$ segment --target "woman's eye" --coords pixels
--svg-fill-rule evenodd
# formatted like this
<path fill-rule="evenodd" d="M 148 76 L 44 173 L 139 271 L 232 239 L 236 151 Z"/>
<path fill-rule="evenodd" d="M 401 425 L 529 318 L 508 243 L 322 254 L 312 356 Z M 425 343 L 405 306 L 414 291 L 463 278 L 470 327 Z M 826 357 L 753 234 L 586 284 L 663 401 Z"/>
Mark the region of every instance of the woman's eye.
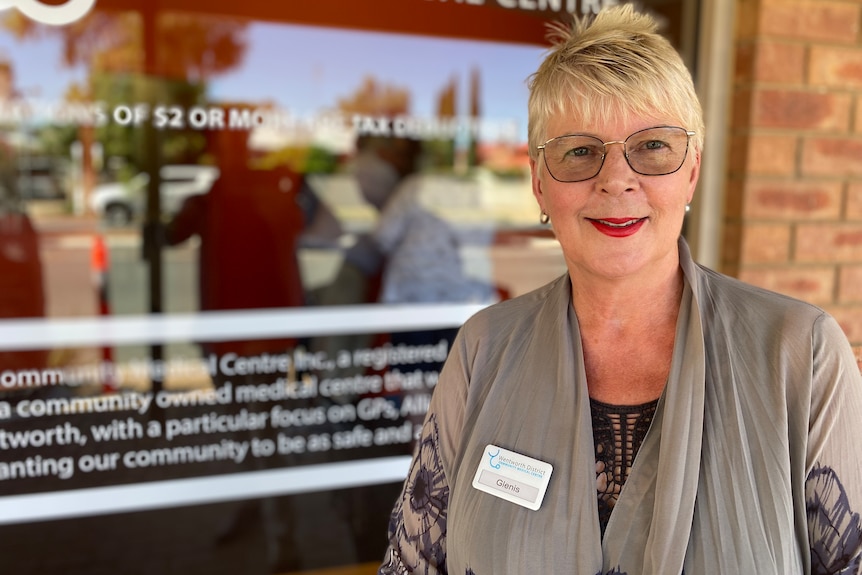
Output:
<path fill-rule="evenodd" d="M 581 157 L 589 155 L 590 152 L 588 148 L 584 147 L 577 147 L 569 150 L 565 155 L 569 156 Z"/>
<path fill-rule="evenodd" d="M 564 158 L 587 158 L 592 156 L 596 153 L 595 149 L 589 146 L 576 146 L 568 149 L 563 155 Z"/>
<path fill-rule="evenodd" d="M 661 149 L 666 147 L 666 143 L 658 140 L 651 140 L 644 143 L 641 148 L 649 150 L 656 150 Z"/>

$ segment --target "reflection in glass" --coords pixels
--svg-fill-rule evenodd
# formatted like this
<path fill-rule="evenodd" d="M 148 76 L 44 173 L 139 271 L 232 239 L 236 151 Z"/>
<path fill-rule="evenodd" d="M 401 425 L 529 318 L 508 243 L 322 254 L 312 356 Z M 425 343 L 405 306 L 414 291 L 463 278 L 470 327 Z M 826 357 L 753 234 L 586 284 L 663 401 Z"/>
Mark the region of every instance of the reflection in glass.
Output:
<path fill-rule="evenodd" d="M 534 230 L 538 217 L 530 193 L 524 122 L 525 78 L 542 50 L 538 47 L 341 30 L 155 9 L 145 2 L 141 12 L 115 10 L 110 0 L 99 0 L 93 13 L 68 27 L 46 28 L 9 11 L 0 26 L 0 124 L 4 141 L 28 163 L 18 223 L 30 219 L 33 239 L 19 242 L 34 273 L 28 303 L 14 302 L 14 313 L 50 317 L 135 317 L 157 308 L 166 314 L 206 314 L 335 305 L 418 302 L 387 286 L 405 262 L 424 272 L 444 259 L 402 249 L 433 245 L 415 234 L 424 229 L 443 244 L 450 267 L 430 277 L 477 289 L 477 293 L 441 288 L 423 302 L 488 301 L 523 291 L 562 270 L 557 251 L 536 240 L 494 244 L 501 232 Z M 26 365 L 47 364 L 86 384 L 45 388 L 24 400 L 118 401 L 108 412 L 4 420 L 2 428 L 22 432 L 72 424 L 87 441 L 45 449 L 0 452 L 0 462 L 28 457 L 75 458 L 74 474 L 64 480 L 50 474 L 0 484 L 4 494 L 166 481 L 407 456 L 453 332 L 442 333 L 362 333 L 331 337 L 258 337 L 176 342 L 158 348 L 136 344 L 47 350 Z M 106 572 L 211 573 L 280 573 L 378 561 L 385 546 L 385 523 L 400 484 L 364 485 L 358 481 L 348 489 L 4 527 L 0 531 L 18 570 L 65 574 L 72 564 Z M 433 348 L 435 355 L 425 362 L 388 364 L 381 359 L 400 345 Z M 185 447 L 225 457 L 177 464 L 143 465 Z M 52 544 L 51 558 L 18 551 L 36 539 Z M 223 431 L 219 423 L 265 419 L 270 423 Z M 271 370 L 236 370 L 257 361 L 277 366 Z M 413 276 L 413 287 L 430 288 L 429 280 Z M 264 456 L 261 445 L 278 445 L 276 453 Z M 2 361 L 24 355 L 0 351 Z"/>

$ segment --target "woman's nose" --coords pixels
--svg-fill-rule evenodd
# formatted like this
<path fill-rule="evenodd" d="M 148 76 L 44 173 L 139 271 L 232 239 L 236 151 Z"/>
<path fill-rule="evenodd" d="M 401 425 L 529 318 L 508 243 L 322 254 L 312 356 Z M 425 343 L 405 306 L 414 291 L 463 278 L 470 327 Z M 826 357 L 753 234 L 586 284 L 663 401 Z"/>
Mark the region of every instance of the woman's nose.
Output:
<path fill-rule="evenodd" d="M 631 168 L 625 156 L 625 146 L 623 142 L 610 142 L 605 144 L 605 158 L 601 169 L 598 175 L 598 184 L 602 190 L 611 193 L 619 193 L 633 189 L 636 174 Z"/>

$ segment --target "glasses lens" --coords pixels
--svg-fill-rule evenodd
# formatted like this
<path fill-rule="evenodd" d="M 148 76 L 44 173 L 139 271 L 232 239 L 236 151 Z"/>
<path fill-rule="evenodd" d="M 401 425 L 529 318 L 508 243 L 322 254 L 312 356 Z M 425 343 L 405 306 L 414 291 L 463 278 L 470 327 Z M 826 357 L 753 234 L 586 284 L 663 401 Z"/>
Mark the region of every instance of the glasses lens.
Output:
<path fill-rule="evenodd" d="M 558 137 L 546 143 L 544 149 L 545 162 L 552 177 L 560 182 L 576 182 L 592 178 L 598 173 L 602 165 L 604 150 L 604 145 L 602 141 L 594 137 L 579 135 Z"/>
<path fill-rule="evenodd" d="M 643 175 L 663 175 L 675 172 L 682 166 L 686 156 L 688 144 L 688 135 L 684 129 L 675 127 L 658 127 L 636 132 L 627 138 L 626 147 L 628 162 L 633 170 Z"/>

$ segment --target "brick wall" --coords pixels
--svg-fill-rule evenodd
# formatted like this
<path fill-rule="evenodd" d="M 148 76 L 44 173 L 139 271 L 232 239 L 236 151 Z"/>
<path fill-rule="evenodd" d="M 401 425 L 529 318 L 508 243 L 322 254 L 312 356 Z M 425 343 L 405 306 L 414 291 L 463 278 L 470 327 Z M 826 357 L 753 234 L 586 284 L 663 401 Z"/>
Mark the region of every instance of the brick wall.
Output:
<path fill-rule="evenodd" d="M 862 365 L 862 0 L 737 0 L 736 57 L 733 95 L 722 265 L 723 270 L 744 280 L 818 304 L 834 315 L 846 332 Z"/>

